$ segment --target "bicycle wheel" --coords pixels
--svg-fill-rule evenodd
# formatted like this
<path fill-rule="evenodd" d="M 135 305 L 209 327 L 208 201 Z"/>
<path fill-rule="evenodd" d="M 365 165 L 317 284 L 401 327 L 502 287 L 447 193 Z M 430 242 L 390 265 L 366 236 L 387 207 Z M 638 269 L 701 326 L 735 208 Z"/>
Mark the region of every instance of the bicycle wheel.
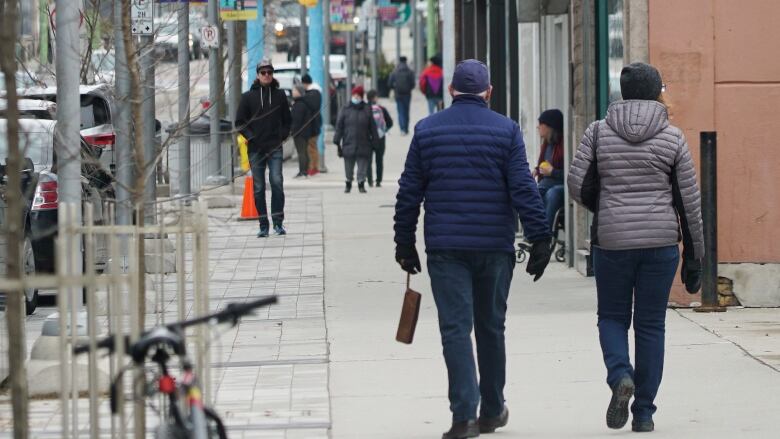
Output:
<path fill-rule="evenodd" d="M 562 245 L 555 253 L 555 260 L 562 263 L 565 262 L 565 246 Z"/>
<path fill-rule="evenodd" d="M 212 409 L 208 407 L 204 407 L 204 411 L 206 418 L 208 431 L 209 435 L 209 439 L 215 438 L 220 439 L 227 439 L 226 429 L 221 419 L 216 412 Z"/>

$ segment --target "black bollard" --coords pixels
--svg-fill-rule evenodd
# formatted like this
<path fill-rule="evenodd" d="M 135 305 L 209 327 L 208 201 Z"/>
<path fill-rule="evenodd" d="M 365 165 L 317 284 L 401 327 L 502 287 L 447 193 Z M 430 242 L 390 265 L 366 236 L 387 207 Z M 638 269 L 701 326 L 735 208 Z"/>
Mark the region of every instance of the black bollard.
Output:
<path fill-rule="evenodd" d="M 717 312 L 726 311 L 725 307 L 720 306 L 718 298 L 718 271 L 717 230 L 717 132 L 700 132 L 701 204 L 705 253 L 702 263 L 702 305 L 694 310 L 701 312 Z"/>

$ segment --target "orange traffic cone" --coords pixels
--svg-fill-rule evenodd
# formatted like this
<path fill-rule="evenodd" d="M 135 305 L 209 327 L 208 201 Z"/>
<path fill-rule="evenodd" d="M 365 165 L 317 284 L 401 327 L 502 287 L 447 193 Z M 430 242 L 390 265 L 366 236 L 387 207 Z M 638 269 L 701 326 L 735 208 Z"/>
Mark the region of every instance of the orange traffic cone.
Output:
<path fill-rule="evenodd" d="M 256 220 L 260 218 L 255 205 L 253 189 L 253 179 L 249 173 L 245 176 L 245 185 L 241 211 L 238 219 L 239 221 L 248 220 Z"/>

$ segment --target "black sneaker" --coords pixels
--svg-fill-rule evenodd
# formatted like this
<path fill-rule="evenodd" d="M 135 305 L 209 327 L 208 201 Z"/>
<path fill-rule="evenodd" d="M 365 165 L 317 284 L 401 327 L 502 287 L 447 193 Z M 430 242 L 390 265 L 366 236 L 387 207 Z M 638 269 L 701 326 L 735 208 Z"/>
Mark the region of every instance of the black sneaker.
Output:
<path fill-rule="evenodd" d="M 442 439 L 462 439 L 478 437 L 480 434 L 480 430 L 476 420 L 467 420 L 469 421 L 453 422 L 450 430 L 446 432 L 442 435 Z"/>
<path fill-rule="evenodd" d="M 650 432 L 654 431 L 654 422 L 651 420 L 639 421 L 641 420 L 632 420 L 632 431 L 637 432 Z"/>
<path fill-rule="evenodd" d="M 613 389 L 613 393 L 606 415 L 607 426 L 612 429 L 619 429 L 625 426 L 628 420 L 629 402 L 634 393 L 635 387 L 632 377 L 624 376 Z"/>
<path fill-rule="evenodd" d="M 269 230 L 268 226 L 261 226 L 257 234 L 257 237 L 260 238 L 268 237 L 269 235 Z"/>
<path fill-rule="evenodd" d="M 495 417 L 490 418 L 486 418 L 480 417 L 478 421 L 480 433 L 493 433 L 497 429 L 506 426 L 508 422 L 508 410 L 505 406 L 501 414 Z"/>
<path fill-rule="evenodd" d="M 286 231 L 284 227 L 280 224 L 278 225 L 274 225 L 274 231 L 276 235 L 286 235 L 287 232 Z"/>

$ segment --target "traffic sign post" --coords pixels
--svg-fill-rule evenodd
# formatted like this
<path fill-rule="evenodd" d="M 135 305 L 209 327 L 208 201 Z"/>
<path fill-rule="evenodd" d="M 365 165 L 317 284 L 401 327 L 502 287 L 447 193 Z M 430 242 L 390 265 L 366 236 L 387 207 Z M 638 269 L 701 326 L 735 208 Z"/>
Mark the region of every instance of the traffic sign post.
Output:
<path fill-rule="evenodd" d="M 218 28 L 212 25 L 208 25 L 201 28 L 201 33 L 203 42 L 206 47 L 213 48 L 219 48 L 219 35 Z"/>
<path fill-rule="evenodd" d="M 153 0 L 132 0 L 131 9 L 131 30 L 133 35 L 153 35 Z"/>

